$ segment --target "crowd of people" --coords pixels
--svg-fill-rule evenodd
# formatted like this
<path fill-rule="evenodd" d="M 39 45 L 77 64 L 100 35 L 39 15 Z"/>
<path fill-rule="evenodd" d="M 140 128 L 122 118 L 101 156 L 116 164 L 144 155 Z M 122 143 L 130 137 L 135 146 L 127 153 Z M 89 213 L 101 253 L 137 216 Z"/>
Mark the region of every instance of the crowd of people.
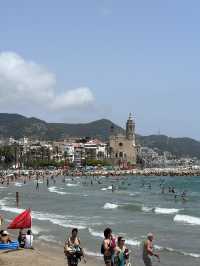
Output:
<path fill-rule="evenodd" d="M 28 249 L 33 248 L 33 237 L 32 233 L 30 229 L 29 228 L 25 234 L 23 230 L 24 229 L 20 229 L 18 237 L 19 247 L 22 248 L 26 248 Z M 0 233 L 0 243 L 3 244 L 7 244 L 12 243 L 11 237 L 7 230 L 1 230 Z"/>
<path fill-rule="evenodd" d="M 123 236 L 114 237 L 110 228 L 106 228 L 104 231 L 104 239 L 101 245 L 101 253 L 104 260 L 105 266 L 131 266 L 130 259 L 130 252 L 125 243 L 126 241 Z M 81 244 L 80 238 L 78 236 L 78 228 L 74 228 L 72 231 L 71 236 L 65 241 L 64 250 L 65 255 L 67 260 L 68 266 L 78 266 L 79 260 L 80 262 L 82 258 L 86 264 L 86 260 L 84 250 Z M 143 243 L 142 248 L 142 258 L 145 266 L 152 266 L 152 257 L 156 257 L 160 262 L 160 255 L 154 252 L 153 244 L 154 236 L 152 233 L 148 233 L 147 238 Z"/>

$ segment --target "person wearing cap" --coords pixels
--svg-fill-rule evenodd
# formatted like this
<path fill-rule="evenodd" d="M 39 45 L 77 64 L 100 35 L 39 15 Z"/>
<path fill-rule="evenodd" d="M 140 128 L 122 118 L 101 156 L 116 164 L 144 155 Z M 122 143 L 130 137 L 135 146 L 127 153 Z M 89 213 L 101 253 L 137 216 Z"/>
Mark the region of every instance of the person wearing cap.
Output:
<path fill-rule="evenodd" d="M 115 249 L 115 253 L 114 266 L 123 266 L 127 264 L 127 260 L 129 259 L 129 252 L 126 246 L 125 245 L 125 239 L 121 236 L 118 237 L 117 245 Z"/>
<path fill-rule="evenodd" d="M 145 266 L 152 266 L 152 258 L 151 260 L 152 256 L 153 256 L 157 257 L 160 262 L 160 259 L 159 254 L 155 253 L 154 254 L 153 245 L 154 235 L 152 233 L 148 233 L 147 238 L 148 239 L 144 241 L 143 248 L 143 261 Z"/>
<path fill-rule="evenodd" d="M 3 232 L 2 230 L 1 237 L 1 243 L 2 243 L 6 244 L 11 242 L 11 240 L 10 236 L 8 232 L 4 230 Z"/>

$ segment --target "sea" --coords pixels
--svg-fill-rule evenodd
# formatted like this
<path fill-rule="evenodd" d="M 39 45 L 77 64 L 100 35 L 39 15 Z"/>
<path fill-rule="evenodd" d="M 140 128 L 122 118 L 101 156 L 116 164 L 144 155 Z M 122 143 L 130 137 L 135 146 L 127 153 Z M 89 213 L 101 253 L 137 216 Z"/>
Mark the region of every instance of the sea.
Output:
<path fill-rule="evenodd" d="M 32 229 L 35 241 L 58 247 L 63 248 L 64 241 L 68 238 L 72 228 L 78 228 L 82 245 L 88 255 L 94 256 L 103 261 L 100 251 L 103 238 L 103 232 L 106 227 L 111 228 L 115 236 L 123 236 L 126 240 L 126 244 L 131 252 L 131 259 L 132 265 L 143 265 L 142 260 L 142 243 L 145 239 L 148 232 L 152 232 L 155 236 L 154 246 L 156 251 L 161 254 L 161 263 L 157 262 L 156 257 L 153 261 L 154 265 L 187 266 L 200 266 L 200 177 L 157 177 L 117 176 L 107 177 L 103 176 L 93 177 L 65 177 L 56 177 L 54 182 L 52 179 L 47 187 L 46 180 L 39 180 L 39 191 L 36 190 L 36 180 L 26 181 L 28 182 L 19 181 L 11 184 L 7 187 L 6 185 L 0 185 L 0 215 L 4 216 L 6 223 L 8 223 L 18 214 L 27 208 L 31 208 L 32 212 L 33 224 Z M 19 191 L 19 207 L 16 207 L 15 195 Z M 169 192 L 169 187 L 174 187 L 176 191 L 177 197 L 175 198 L 173 193 Z M 180 195 L 183 191 L 187 193 L 184 201 Z M 165 193 L 161 193 L 163 185 L 165 188 Z"/>

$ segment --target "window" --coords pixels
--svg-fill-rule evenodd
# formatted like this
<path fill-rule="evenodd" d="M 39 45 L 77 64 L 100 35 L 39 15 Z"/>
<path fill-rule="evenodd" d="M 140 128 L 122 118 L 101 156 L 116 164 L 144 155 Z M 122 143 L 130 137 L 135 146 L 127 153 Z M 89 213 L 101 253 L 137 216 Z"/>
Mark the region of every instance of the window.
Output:
<path fill-rule="evenodd" d="M 120 142 L 119 145 L 121 148 L 123 145 L 123 143 Z"/>

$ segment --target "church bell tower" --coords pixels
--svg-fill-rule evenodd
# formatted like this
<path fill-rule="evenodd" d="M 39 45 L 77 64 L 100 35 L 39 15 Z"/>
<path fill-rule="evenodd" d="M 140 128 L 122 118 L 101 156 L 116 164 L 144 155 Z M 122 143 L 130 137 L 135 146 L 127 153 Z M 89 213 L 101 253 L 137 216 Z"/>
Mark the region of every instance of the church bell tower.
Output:
<path fill-rule="evenodd" d="M 126 138 L 129 140 L 134 140 L 135 130 L 135 123 L 133 119 L 132 115 L 130 112 L 129 117 L 126 124 Z"/>

